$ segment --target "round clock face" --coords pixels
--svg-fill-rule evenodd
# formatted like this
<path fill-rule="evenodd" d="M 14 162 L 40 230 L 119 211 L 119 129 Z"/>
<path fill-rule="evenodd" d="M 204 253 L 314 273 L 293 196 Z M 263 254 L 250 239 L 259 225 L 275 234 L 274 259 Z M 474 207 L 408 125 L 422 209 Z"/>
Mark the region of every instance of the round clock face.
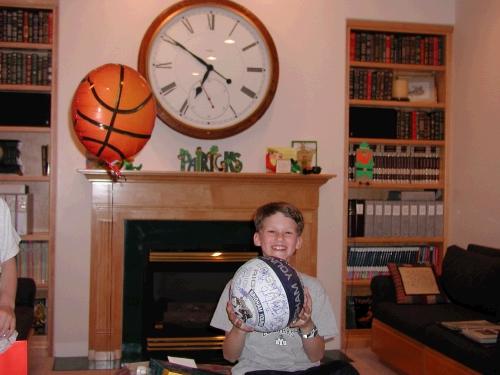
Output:
<path fill-rule="evenodd" d="M 150 83 L 158 105 L 158 115 L 167 125 L 180 132 L 193 137 L 211 139 L 227 137 L 242 131 L 256 122 L 268 108 L 274 96 L 278 80 L 278 57 L 273 41 L 263 24 L 244 7 L 229 1 L 186 0 L 168 8 L 153 21 L 142 42 L 139 57 L 139 70 Z"/>

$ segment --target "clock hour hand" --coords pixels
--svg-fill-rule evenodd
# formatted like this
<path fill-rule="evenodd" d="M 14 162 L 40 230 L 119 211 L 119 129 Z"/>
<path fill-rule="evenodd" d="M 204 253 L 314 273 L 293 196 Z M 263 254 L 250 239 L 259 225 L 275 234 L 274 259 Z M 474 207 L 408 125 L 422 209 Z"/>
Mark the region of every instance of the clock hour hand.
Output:
<path fill-rule="evenodd" d="M 204 82 L 205 82 L 208 77 L 209 73 L 213 70 L 213 66 L 208 64 L 207 69 L 203 77 L 199 87 L 196 87 L 195 96 L 196 98 L 202 91 Z"/>

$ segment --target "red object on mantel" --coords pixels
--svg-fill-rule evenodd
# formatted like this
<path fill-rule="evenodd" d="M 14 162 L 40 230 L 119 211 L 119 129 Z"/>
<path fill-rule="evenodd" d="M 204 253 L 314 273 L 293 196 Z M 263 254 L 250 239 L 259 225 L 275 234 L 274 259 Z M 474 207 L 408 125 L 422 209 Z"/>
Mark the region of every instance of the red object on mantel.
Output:
<path fill-rule="evenodd" d="M 19 375 L 27 375 L 28 373 L 27 340 L 15 341 L 4 353 L 0 353 L 0 374 Z"/>
<path fill-rule="evenodd" d="M 82 80 L 77 89 L 74 96 L 71 109 L 74 129 L 78 138 L 84 147 L 106 165 L 112 175 L 117 176 L 124 160 L 131 158 L 139 152 L 149 140 L 154 126 L 156 114 L 156 107 L 149 84 L 138 72 L 127 66 L 119 64 L 107 64 L 93 70 Z"/>

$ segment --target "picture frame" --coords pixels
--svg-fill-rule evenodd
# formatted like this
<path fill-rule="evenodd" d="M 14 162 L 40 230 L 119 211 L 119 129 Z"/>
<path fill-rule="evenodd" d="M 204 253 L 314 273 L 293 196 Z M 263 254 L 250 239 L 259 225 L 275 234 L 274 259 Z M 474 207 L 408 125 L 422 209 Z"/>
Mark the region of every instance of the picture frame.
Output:
<path fill-rule="evenodd" d="M 404 77 L 408 82 L 408 98 L 410 102 L 437 102 L 436 86 L 435 82 L 435 78 L 434 74 L 430 73 L 412 73 L 414 74 L 409 74 L 399 77 Z"/>
<path fill-rule="evenodd" d="M 293 140 L 291 143 L 292 148 L 294 148 L 297 152 L 297 161 L 301 167 L 302 170 L 310 170 L 314 167 L 317 167 L 318 148 L 317 141 L 307 140 Z"/>

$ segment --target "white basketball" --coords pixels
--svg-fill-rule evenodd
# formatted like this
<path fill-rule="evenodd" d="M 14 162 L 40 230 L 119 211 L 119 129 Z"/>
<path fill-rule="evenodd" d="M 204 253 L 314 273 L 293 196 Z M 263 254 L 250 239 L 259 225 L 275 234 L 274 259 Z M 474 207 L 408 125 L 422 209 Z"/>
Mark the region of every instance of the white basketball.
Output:
<path fill-rule="evenodd" d="M 238 317 L 248 326 L 259 332 L 272 332 L 280 330 L 291 324 L 297 317 L 303 306 L 304 300 L 303 285 L 296 271 L 287 263 L 279 258 L 262 256 L 250 260 L 243 264 L 236 272 L 231 283 L 231 302 Z"/>

